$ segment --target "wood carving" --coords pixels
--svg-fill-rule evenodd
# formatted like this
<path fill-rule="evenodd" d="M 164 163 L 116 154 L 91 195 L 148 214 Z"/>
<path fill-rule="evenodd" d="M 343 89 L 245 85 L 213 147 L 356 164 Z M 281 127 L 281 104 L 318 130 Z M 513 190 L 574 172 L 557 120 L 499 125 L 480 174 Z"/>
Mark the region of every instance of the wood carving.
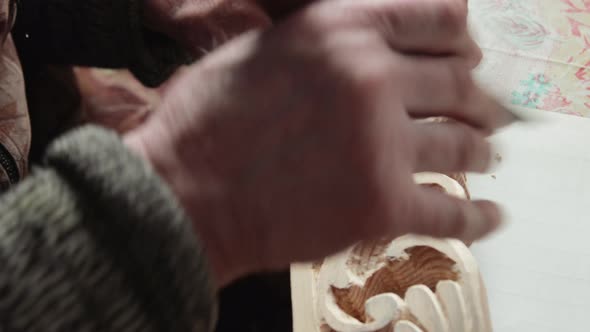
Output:
<path fill-rule="evenodd" d="M 294 332 L 492 332 L 486 293 L 476 262 L 465 243 L 454 239 L 440 239 L 411 235 L 407 235 L 394 239 L 385 239 L 371 243 L 361 243 L 320 262 L 292 265 L 291 272 Z M 422 185 L 431 186 L 463 199 L 469 199 L 464 175 L 446 175 L 434 173 L 415 174 L 415 181 Z"/>

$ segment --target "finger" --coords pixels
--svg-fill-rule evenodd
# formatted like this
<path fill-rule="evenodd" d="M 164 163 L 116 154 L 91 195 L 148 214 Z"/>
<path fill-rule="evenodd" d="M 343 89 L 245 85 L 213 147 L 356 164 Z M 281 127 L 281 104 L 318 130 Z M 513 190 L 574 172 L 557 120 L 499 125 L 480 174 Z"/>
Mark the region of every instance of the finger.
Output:
<path fill-rule="evenodd" d="M 428 123 L 420 122 L 413 123 L 415 137 L 416 151 L 415 172 L 431 171 L 436 172 L 459 172 L 463 171 L 482 172 L 488 169 L 492 160 L 492 151 L 490 143 L 487 141 L 484 134 L 462 123 L 451 121 L 446 122 L 432 122 Z"/>
<path fill-rule="evenodd" d="M 396 70 L 400 78 L 404 83 L 400 85 L 401 92 L 404 104 L 413 118 L 423 118 L 435 116 L 443 116 L 467 123 L 475 127 L 491 131 L 509 124 L 515 121 L 514 115 L 498 102 L 477 86 L 473 79 L 469 65 L 465 60 L 457 57 L 445 58 L 406 56 L 401 58 L 396 58 L 395 61 L 402 61 L 402 65 L 398 65 Z"/>
<path fill-rule="evenodd" d="M 488 201 L 471 201 L 455 198 L 428 187 L 417 186 L 412 206 L 410 207 L 407 228 L 407 233 L 412 233 L 436 237 L 455 238 L 470 242 L 481 238 L 499 227 L 502 221 L 500 209 L 496 204 Z"/>
<path fill-rule="evenodd" d="M 480 63 L 483 57 L 482 51 L 478 44 L 470 37 L 469 37 L 464 46 L 465 52 L 465 58 L 470 69 L 476 68 Z M 458 54 L 463 54 L 462 52 Z"/>
<path fill-rule="evenodd" d="M 481 49 L 477 43 L 475 42 L 474 38 L 470 33 L 469 35 L 469 41 L 467 47 L 466 45 L 466 49 L 468 49 L 468 54 L 470 55 L 468 58 L 471 68 L 473 68 L 477 67 L 480 63 L 483 57 L 483 53 Z M 465 0 L 468 9 L 469 5 L 467 4 L 470 2 L 467 0 Z"/>
<path fill-rule="evenodd" d="M 375 0 L 358 2 L 358 12 L 362 14 L 367 18 L 367 22 L 379 32 L 389 45 L 397 50 L 413 53 L 444 54 L 450 54 L 471 57 L 474 50 L 472 41 L 467 28 L 467 3 L 463 0 Z"/>

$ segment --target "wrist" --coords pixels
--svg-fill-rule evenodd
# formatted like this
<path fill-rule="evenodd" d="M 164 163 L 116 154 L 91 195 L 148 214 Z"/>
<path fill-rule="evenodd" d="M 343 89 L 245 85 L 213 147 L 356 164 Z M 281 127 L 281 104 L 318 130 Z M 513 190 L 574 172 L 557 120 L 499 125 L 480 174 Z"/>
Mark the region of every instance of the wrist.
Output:
<path fill-rule="evenodd" d="M 133 152 L 151 165 L 156 172 L 170 188 L 192 223 L 192 227 L 200 241 L 209 264 L 214 281 L 218 288 L 223 287 L 239 277 L 255 270 L 247 257 L 253 256 L 246 254 L 251 248 L 240 248 L 240 236 L 232 226 L 232 215 L 228 197 L 220 186 L 199 172 L 197 165 L 188 165 L 181 160 L 179 144 L 171 143 L 175 139 L 166 134 L 166 130 L 153 121 L 149 121 L 146 124 L 126 134 L 123 138 L 124 144 Z"/>

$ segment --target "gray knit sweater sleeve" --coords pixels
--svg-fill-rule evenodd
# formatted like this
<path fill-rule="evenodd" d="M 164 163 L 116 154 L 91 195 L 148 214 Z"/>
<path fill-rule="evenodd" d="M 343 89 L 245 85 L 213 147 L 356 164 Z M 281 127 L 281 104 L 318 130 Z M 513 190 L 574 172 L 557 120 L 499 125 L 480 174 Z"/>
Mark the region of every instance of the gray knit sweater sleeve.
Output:
<path fill-rule="evenodd" d="M 48 151 L 46 168 L 36 170 L 30 177 L 0 199 L 0 331 L 68 331 L 184 331 L 205 332 L 211 330 L 215 319 L 215 299 L 206 264 L 191 226 L 170 192 L 148 165 L 127 151 L 117 136 L 102 129 L 87 127 L 71 133 L 57 141 Z"/>

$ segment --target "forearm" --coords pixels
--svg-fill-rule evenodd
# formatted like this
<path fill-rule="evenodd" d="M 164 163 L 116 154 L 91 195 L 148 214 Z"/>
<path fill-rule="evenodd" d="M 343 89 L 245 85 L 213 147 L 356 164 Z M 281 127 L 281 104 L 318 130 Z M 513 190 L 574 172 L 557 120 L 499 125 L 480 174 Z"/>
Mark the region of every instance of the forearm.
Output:
<path fill-rule="evenodd" d="M 37 171 L 0 200 L 0 207 L 3 212 L 0 218 L 0 288 L 3 292 L 0 315 L 0 329 L 10 331 L 83 330 L 94 331 L 120 331 L 129 329 L 147 331 L 210 331 L 214 318 L 214 294 L 206 264 L 191 226 L 172 196 L 147 165 L 129 153 L 115 136 L 96 129 L 86 128 L 63 139 L 51 148 L 47 160 L 48 167 Z"/>
<path fill-rule="evenodd" d="M 172 40 L 145 28 L 142 21 L 142 0 L 25 0 L 20 2 L 15 26 L 13 32 L 14 37 L 24 63 L 59 64 L 67 64 L 114 68 L 129 68 L 144 83 L 152 86 L 160 83 L 171 74 L 178 65 L 189 61 L 189 55 Z"/>

